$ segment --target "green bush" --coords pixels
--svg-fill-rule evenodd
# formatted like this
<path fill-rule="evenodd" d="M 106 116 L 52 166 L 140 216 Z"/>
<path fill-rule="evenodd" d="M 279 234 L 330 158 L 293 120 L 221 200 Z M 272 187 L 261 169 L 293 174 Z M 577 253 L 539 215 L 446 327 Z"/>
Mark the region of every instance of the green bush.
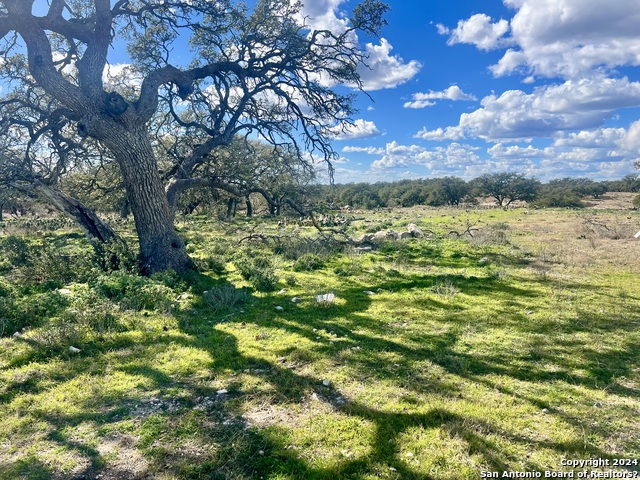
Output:
<path fill-rule="evenodd" d="M 254 258 L 243 258 L 236 260 L 235 264 L 242 277 L 253 285 L 256 290 L 266 292 L 275 290 L 277 286 L 278 278 L 275 274 L 269 257 L 256 257 Z"/>
<path fill-rule="evenodd" d="M 0 253 L 2 254 L 3 260 L 7 262 L 11 267 L 18 267 L 30 264 L 31 258 L 30 251 L 30 247 L 27 241 L 19 236 L 11 235 L 4 238 L 0 239 Z"/>
<path fill-rule="evenodd" d="M 151 310 L 159 310 L 163 312 L 168 312 L 173 308 L 175 293 L 173 289 L 158 280 L 175 275 L 171 272 L 160 274 L 151 278 L 142 277 L 121 272 L 114 272 L 111 274 L 98 277 L 93 284 L 94 288 L 104 296 L 120 304 L 122 308 L 139 311 L 144 309 Z"/>
<path fill-rule="evenodd" d="M 311 238 L 295 236 L 290 238 L 284 239 L 277 243 L 273 250 L 274 253 L 281 255 L 288 260 L 295 260 L 307 254 L 312 254 L 322 258 L 339 253 L 343 251 L 343 245 L 336 241 L 324 238 Z"/>
<path fill-rule="evenodd" d="M 135 255 L 124 241 L 120 240 L 107 243 L 98 243 L 94 246 L 95 258 L 101 269 L 107 272 L 118 271 L 123 271 L 135 274 L 138 270 L 138 262 Z"/>
<path fill-rule="evenodd" d="M 258 271 L 250 280 L 251 283 L 257 291 L 265 292 L 269 292 L 277 289 L 277 283 L 280 279 L 271 271 Z"/>
<path fill-rule="evenodd" d="M 581 196 L 574 191 L 569 189 L 549 188 L 544 188 L 534 203 L 535 206 L 546 208 L 582 208 L 586 205 L 581 201 Z"/>
<path fill-rule="evenodd" d="M 0 334 L 10 335 L 17 331 L 21 331 L 23 328 L 40 326 L 48 320 L 57 316 L 67 308 L 70 303 L 68 298 L 56 291 L 52 291 L 41 293 L 32 293 L 24 297 L 20 296 L 18 292 L 14 290 L 7 297 L 0 297 Z"/>
<path fill-rule="evenodd" d="M 216 311 L 227 310 L 246 303 L 249 299 L 249 295 L 246 288 L 237 288 L 231 284 L 226 284 L 214 287 L 203 293 L 203 299 L 209 307 Z"/>
<path fill-rule="evenodd" d="M 307 253 L 298 258 L 294 263 L 293 268 L 294 271 L 312 271 L 324 268 L 325 264 L 324 260 L 319 257 L 317 254 Z"/>

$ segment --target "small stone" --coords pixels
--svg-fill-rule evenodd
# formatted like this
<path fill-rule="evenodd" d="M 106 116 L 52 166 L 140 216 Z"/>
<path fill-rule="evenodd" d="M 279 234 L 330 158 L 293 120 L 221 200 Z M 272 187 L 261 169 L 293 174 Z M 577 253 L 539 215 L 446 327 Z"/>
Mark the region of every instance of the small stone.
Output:
<path fill-rule="evenodd" d="M 260 454 L 258 455 L 263 455 L 266 453 L 262 450 L 261 449 L 258 453 Z"/>
<path fill-rule="evenodd" d="M 528 311 L 527 310 L 526 315 L 531 315 L 535 312 L 531 311 Z"/>
<path fill-rule="evenodd" d="M 368 290 L 366 290 L 362 292 L 365 294 L 368 295 L 375 295 L 375 292 Z"/>
<path fill-rule="evenodd" d="M 228 393 L 228 390 L 226 389 L 221 389 L 216 392 L 217 395 L 223 395 Z"/>
<path fill-rule="evenodd" d="M 12 338 L 16 339 L 17 338 L 21 337 L 23 335 L 19 332 L 15 332 L 12 336 Z"/>
<path fill-rule="evenodd" d="M 286 288 L 284 288 L 277 292 L 278 295 L 281 295 L 288 292 L 288 289 Z"/>
<path fill-rule="evenodd" d="M 329 385 L 330 387 L 331 382 L 328 380 L 323 380 L 322 383 L 323 385 L 328 387 Z"/>
<path fill-rule="evenodd" d="M 545 409 L 542 409 L 542 413 L 546 414 L 550 412 L 549 411 L 547 408 L 543 408 Z"/>
<path fill-rule="evenodd" d="M 488 261 L 490 261 L 488 257 L 484 257 L 482 258 L 477 262 L 480 264 L 485 264 L 490 262 Z"/>
<path fill-rule="evenodd" d="M 73 346 L 70 346 L 69 348 L 69 352 L 74 353 L 79 353 L 81 350 Z"/>
<path fill-rule="evenodd" d="M 71 290 L 67 288 L 61 288 L 57 290 L 58 293 L 62 295 L 69 295 L 71 294 Z"/>
<path fill-rule="evenodd" d="M 276 305 L 275 310 L 280 312 L 284 310 L 285 309 L 281 306 L 277 306 Z"/>
<path fill-rule="evenodd" d="M 292 303 L 298 303 L 302 301 L 303 300 L 299 297 L 293 297 L 291 300 Z"/>
<path fill-rule="evenodd" d="M 389 467 L 389 469 L 390 471 L 395 472 L 397 471 L 396 468 L 393 467 Z"/>
<path fill-rule="evenodd" d="M 316 299 L 318 303 L 333 303 L 335 299 L 335 295 L 332 293 L 327 293 L 325 294 L 318 295 L 317 294 Z"/>
<path fill-rule="evenodd" d="M 409 458 L 413 458 L 414 456 L 415 455 L 411 452 L 407 452 L 406 455 Z"/>
<path fill-rule="evenodd" d="M 598 408 L 602 408 L 602 404 L 599 402 L 595 402 L 594 405 L 594 407 Z"/>

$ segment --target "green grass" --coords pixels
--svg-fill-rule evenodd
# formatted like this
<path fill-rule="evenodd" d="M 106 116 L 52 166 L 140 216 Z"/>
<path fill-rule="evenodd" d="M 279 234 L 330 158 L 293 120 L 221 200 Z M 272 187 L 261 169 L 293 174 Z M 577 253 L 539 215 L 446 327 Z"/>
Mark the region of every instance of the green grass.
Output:
<path fill-rule="evenodd" d="M 640 243 L 581 230 L 584 221 L 572 211 L 493 210 L 472 212 L 414 209 L 394 212 L 390 228 L 402 229 L 409 221 L 437 233 L 437 238 L 385 243 L 369 253 L 320 247 L 292 235 L 284 244 L 273 241 L 236 245 L 233 233 L 212 222 L 196 219 L 181 227 L 193 255 L 211 269 L 183 279 L 169 273 L 145 280 L 121 273 L 101 274 L 85 261 L 91 250 L 83 239 L 64 231 L 43 234 L 64 246 L 65 261 L 77 266 L 76 278 L 56 277 L 56 255 L 50 254 L 50 270 L 30 271 L 27 252 L 19 265 L 4 265 L 0 316 L 27 330 L 16 339 L 8 329 L 0 340 L 0 479 L 113 478 L 208 479 L 476 479 L 482 472 L 563 470 L 561 459 L 640 457 L 640 283 Z M 598 212 L 599 218 L 623 232 L 640 218 L 636 212 Z M 279 280 L 272 291 L 259 291 L 251 282 L 256 269 Z M 378 213 L 349 227 L 354 237 L 392 214 Z M 448 232 L 462 230 L 471 222 L 488 235 L 453 239 Z M 316 294 L 335 293 L 333 304 L 318 304 Z M 275 223 L 258 227 L 270 234 L 278 233 Z M 28 245 L 39 245 L 38 236 L 26 235 Z M 302 269 L 295 254 L 307 255 Z"/>

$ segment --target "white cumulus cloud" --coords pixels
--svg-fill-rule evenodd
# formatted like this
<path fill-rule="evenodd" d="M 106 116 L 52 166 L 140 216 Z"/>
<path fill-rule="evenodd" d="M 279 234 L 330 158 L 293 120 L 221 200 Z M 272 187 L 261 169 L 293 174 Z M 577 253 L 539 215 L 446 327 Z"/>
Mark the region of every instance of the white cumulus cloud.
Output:
<path fill-rule="evenodd" d="M 345 123 L 333 129 L 333 135 L 336 140 L 349 140 L 371 138 L 381 134 L 374 122 L 362 119 L 358 119 L 351 123 Z"/>
<path fill-rule="evenodd" d="M 346 153 L 365 153 L 371 155 L 381 155 L 384 153 L 384 149 L 377 147 L 370 147 L 372 146 L 366 147 L 346 146 L 341 150 Z"/>
<path fill-rule="evenodd" d="M 491 95 L 482 99 L 481 103 L 482 107 L 474 112 L 462 114 L 459 125 L 469 136 L 482 138 L 492 141 L 500 141 L 504 139 L 520 139 L 538 137 L 554 137 L 564 131 L 593 129 L 600 126 L 617 109 L 628 107 L 640 106 L 640 82 L 631 82 L 627 79 L 593 78 L 576 81 L 568 81 L 562 84 L 536 88 L 532 93 L 528 94 L 520 90 L 509 90 L 499 96 Z"/>
<path fill-rule="evenodd" d="M 493 24 L 491 17 L 485 14 L 475 14 L 467 20 L 460 20 L 455 29 L 451 30 L 442 25 L 437 25 L 439 33 L 443 35 L 450 35 L 448 42 L 449 46 L 460 43 L 475 44 L 480 50 L 489 50 L 497 48 L 505 43 L 505 35 L 509 30 L 509 21 L 502 19 Z"/>
<path fill-rule="evenodd" d="M 611 70 L 621 66 L 640 66 L 640 11 L 637 0 L 503 0 L 504 4 L 516 10 L 514 16 L 508 21 L 503 19 L 493 23 L 488 15 L 480 13 L 460 21 L 454 30 L 439 24 L 438 31 L 444 35 L 449 35 L 448 44 L 466 43 L 473 44 L 482 50 L 487 50 L 510 47 L 496 65 L 491 68 L 494 75 L 499 76 L 520 72 L 529 75 L 549 77 L 579 78 L 601 69 Z"/>
<path fill-rule="evenodd" d="M 431 91 L 424 93 L 419 92 L 412 95 L 412 101 L 404 103 L 404 108 L 413 108 L 415 109 L 422 108 L 434 105 L 436 100 L 467 101 L 471 101 L 476 100 L 476 97 L 470 94 L 465 93 L 461 88 L 456 85 L 452 85 L 443 91 L 435 92 L 437 91 Z"/>
<path fill-rule="evenodd" d="M 436 141 L 451 140 L 457 141 L 465 138 L 464 129 L 458 126 L 449 126 L 445 128 L 438 127 L 434 130 L 429 130 L 425 127 L 416 134 L 415 133 L 414 138 L 420 138 L 426 140 L 432 140 Z"/>
<path fill-rule="evenodd" d="M 442 169 L 443 167 L 454 168 L 459 168 L 471 164 L 477 163 L 481 160 L 475 152 L 478 148 L 467 145 L 462 145 L 454 142 L 445 147 L 437 147 L 433 149 L 428 149 L 418 145 L 402 145 L 394 141 L 386 145 L 385 152 L 380 159 L 373 162 L 371 166 L 372 169 L 404 168 L 413 165 L 421 165 L 431 170 Z"/>
<path fill-rule="evenodd" d="M 358 70 L 365 90 L 371 91 L 395 87 L 411 79 L 418 73 L 422 66 L 420 62 L 413 60 L 406 62 L 399 56 L 391 54 L 393 47 L 387 39 L 380 37 L 380 44 L 367 43 L 364 47 L 364 52 L 368 57 L 365 65 L 361 65 Z M 347 0 L 315 0 L 310 2 L 304 2 L 299 20 L 304 22 L 312 30 L 329 30 L 335 33 L 341 33 L 345 31 L 348 25 L 348 14 L 339 8 Z M 358 36 L 354 33 L 351 39 L 354 45 L 358 43 Z M 330 81 L 327 79 L 322 79 L 326 83 Z"/>

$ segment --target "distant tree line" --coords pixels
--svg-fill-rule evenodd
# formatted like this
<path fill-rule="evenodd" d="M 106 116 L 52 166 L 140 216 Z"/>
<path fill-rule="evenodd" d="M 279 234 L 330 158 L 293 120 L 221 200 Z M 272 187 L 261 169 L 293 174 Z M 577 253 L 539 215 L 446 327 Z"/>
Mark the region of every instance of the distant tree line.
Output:
<path fill-rule="evenodd" d="M 366 209 L 389 207 L 407 207 L 419 205 L 434 206 L 458 206 L 462 204 L 476 204 L 482 199 L 490 198 L 495 205 L 506 207 L 517 201 L 525 201 L 530 204 L 542 207 L 566 207 L 577 208 L 584 207 L 588 198 L 596 199 L 608 192 L 640 192 L 640 174 L 632 173 L 619 180 L 609 181 L 596 181 L 586 178 L 575 178 L 569 177 L 553 180 L 545 184 L 534 178 L 527 178 L 524 174 L 508 172 L 483 175 L 470 181 L 466 181 L 457 177 L 448 177 L 432 179 L 403 180 L 395 182 L 363 183 L 354 183 L 331 186 L 326 185 L 321 188 L 322 201 L 342 207 L 349 206 L 353 208 Z"/>
<path fill-rule="evenodd" d="M 239 215 L 248 216 L 269 214 L 276 216 L 285 213 L 300 214 L 301 206 L 321 210 L 350 207 L 356 209 L 407 207 L 421 205 L 437 207 L 446 206 L 475 205 L 487 200 L 498 206 L 507 207 L 519 200 L 538 207 L 583 208 L 589 198 L 596 199 L 609 192 L 628 192 L 639 193 L 634 202 L 636 208 L 640 207 L 640 173 L 632 173 L 618 180 L 596 181 L 586 178 L 567 177 L 543 183 L 536 179 L 514 172 L 486 174 L 469 181 L 453 176 L 431 179 L 402 180 L 394 182 L 356 183 L 330 185 L 313 183 L 313 177 L 284 163 L 274 162 L 273 152 L 260 145 L 255 145 L 251 155 L 237 147 L 230 148 L 228 156 L 221 160 L 228 177 L 223 189 L 205 187 L 191 190 L 178 201 L 178 212 L 182 214 L 214 214 L 222 219 Z M 118 169 L 102 165 L 68 176 L 64 182 L 65 189 L 97 211 L 117 213 L 123 217 L 130 216 L 130 211 Z M 0 209 L 16 217 L 34 211 L 34 198 L 0 187 Z M 229 165 L 244 166 L 239 170 L 234 170 Z"/>

